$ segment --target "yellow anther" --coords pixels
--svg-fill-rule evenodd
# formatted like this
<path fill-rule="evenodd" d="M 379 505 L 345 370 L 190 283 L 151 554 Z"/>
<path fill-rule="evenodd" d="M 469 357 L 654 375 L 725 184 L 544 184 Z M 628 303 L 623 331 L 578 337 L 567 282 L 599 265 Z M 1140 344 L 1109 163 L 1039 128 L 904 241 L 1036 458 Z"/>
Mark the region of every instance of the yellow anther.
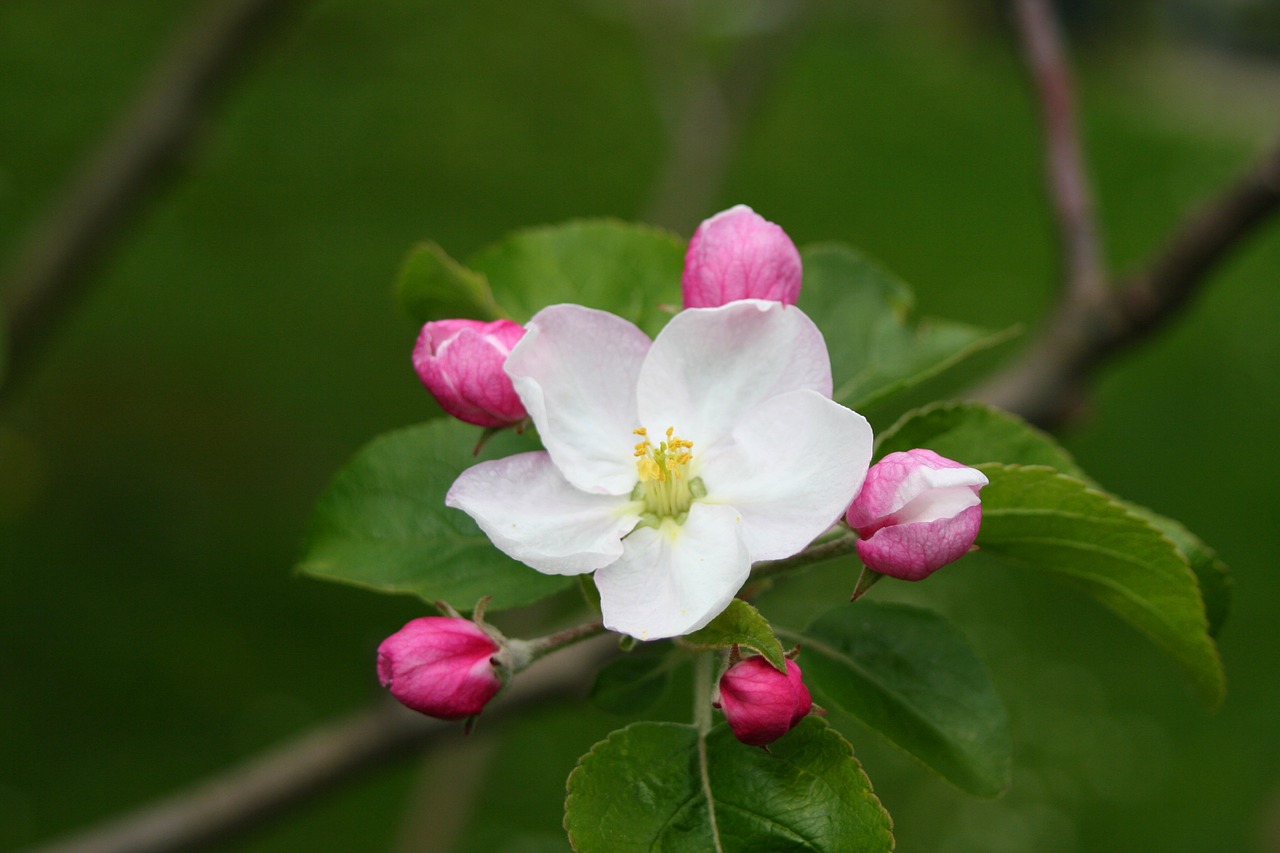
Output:
<path fill-rule="evenodd" d="M 651 457 L 646 456 L 639 459 L 637 463 L 637 470 L 643 480 L 656 480 L 660 482 L 665 480 L 665 470 Z"/>
<path fill-rule="evenodd" d="M 647 438 L 645 427 L 634 428 L 633 433 L 643 439 L 634 445 L 640 493 L 643 497 L 647 513 L 663 518 L 680 518 L 687 513 L 694 498 L 694 486 L 700 487 L 700 482 L 690 471 L 693 442 L 677 436 L 673 425 L 665 430 L 666 440 L 654 442 Z"/>

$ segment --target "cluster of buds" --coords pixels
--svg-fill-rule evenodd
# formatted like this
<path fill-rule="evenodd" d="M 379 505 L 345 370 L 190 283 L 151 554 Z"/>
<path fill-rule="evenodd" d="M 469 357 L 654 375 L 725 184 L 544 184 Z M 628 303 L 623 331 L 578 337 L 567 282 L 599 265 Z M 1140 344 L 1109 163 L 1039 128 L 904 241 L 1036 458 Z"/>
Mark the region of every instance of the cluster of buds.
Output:
<path fill-rule="evenodd" d="M 465 319 L 430 321 L 422 328 L 411 358 L 418 376 L 445 412 L 461 421 L 492 429 L 518 424 L 526 418 L 526 412 L 504 367 L 507 356 L 526 331 L 520 324 L 504 319 L 488 322 Z M 755 298 L 794 304 L 801 286 L 801 260 L 798 250 L 780 226 L 767 221 L 742 204 L 704 220 L 695 233 L 686 252 L 682 289 L 685 308 L 713 307 L 737 300 Z"/>
<path fill-rule="evenodd" d="M 972 549 L 981 520 L 980 490 L 988 480 L 979 472 L 923 448 L 890 454 L 871 467 L 859 492 L 845 513 L 845 522 L 859 537 L 855 547 L 864 564 L 876 574 L 918 581 Z M 477 715 L 511 674 L 510 643 L 478 617 L 472 622 L 449 610 L 450 616 L 416 618 L 381 644 L 378 651 L 378 678 L 404 705 L 434 717 L 456 720 Z M 801 285 L 801 255 L 783 229 L 740 204 L 706 220 L 696 229 L 686 252 L 681 284 L 684 308 L 711 308 L 745 298 L 796 304 Z M 488 322 L 460 319 L 429 322 L 422 328 L 412 359 L 420 379 L 447 414 L 490 430 L 520 424 L 528 415 L 503 365 L 526 330 L 511 320 Z M 782 736 L 812 710 L 812 700 L 793 659 L 782 673 L 760 656 L 738 659 L 736 651 L 719 682 L 717 701 L 735 735 L 744 743 L 763 746 Z"/>

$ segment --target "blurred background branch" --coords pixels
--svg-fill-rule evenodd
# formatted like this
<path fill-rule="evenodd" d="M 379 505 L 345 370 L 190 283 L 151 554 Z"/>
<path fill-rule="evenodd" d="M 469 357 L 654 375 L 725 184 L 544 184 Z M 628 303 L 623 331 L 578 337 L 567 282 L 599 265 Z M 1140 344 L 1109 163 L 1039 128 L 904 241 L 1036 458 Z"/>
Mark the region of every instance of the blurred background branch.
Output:
<path fill-rule="evenodd" d="M 412 712 L 388 699 L 373 707 L 317 729 L 184 791 L 63 841 L 33 849 L 30 853 L 177 853 L 202 849 L 267 822 L 284 812 L 388 762 L 411 759 L 429 745 L 465 737 L 459 724 L 440 721 Z M 487 708 L 479 724 L 484 730 L 534 706 L 584 694 L 601 663 L 617 651 L 616 637 L 600 637 L 545 658 L 519 677 Z M 454 789 L 452 820 L 465 818 L 467 787 Z M 452 785 L 457 768 L 452 765 L 434 771 L 444 785 Z M 448 749 L 449 753 L 464 760 L 475 756 L 475 749 Z"/>
<path fill-rule="evenodd" d="M 972 397 L 1016 413 L 1037 425 L 1052 430 L 1077 417 L 1085 406 L 1094 372 L 1113 354 L 1133 346 L 1172 322 L 1211 278 L 1217 267 L 1280 207 L 1280 145 L 1237 180 L 1191 213 L 1163 242 L 1163 246 L 1145 266 L 1117 287 L 1105 271 L 1072 98 L 1073 85 L 1059 31 L 1049 0 L 1015 0 L 1013 5 L 1025 56 L 1038 94 L 1045 133 L 1045 165 L 1050 198 L 1055 211 L 1064 273 L 1058 303 L 1042 330 L 1011 367 L 979 386 Z"/>
<path fill-rule="evenodd" d="M 199 143 L 201 127 L 238 73 L 244 69 L 255 48 L 299 2 L 295 0 L 213 0 L 169 46 L 132 104 L 64 187 L 42 217 L 31 228 L 0 277 L 0 295 L 5 299 L 9 351 L 4 375 L 0 377 L 0 405 L 37 362 L 42 345 L 83 294 L 95 268 L 124 237 L 130 224 L 168 180 L 183 173 L 178 167 Z"/>
<path fill-rule="evenodd" d="M 784 3 L 761 2 L 757 0 L 730 3 L 687 0 L 628 0 L 626 6 L 646 60 L 653 93 L 666 133 L 665 161 L 639 218 L 683 234 L 691 232 L 716 202 L 743 130 L 768 85 L 783 66 L 808 24 L 810 13 L 806 0 Z M 706 43 L 715 39 L 727 45 L 728 56 L 715 61 Z"/>
<path fill-rule="evenodd" d="M 1223 191 L 1194 210 L 1174 230 L 1151 260 L 1098 302 L 1067 297 L 1051 317 L 1047 326 L 1015 364 L 976 391 L 975 398 L 1014 412 L 1042 427 L 1055 428 L 1072 419 L 1086 402 L 1089 380 L 1109 358 L 1157 333 L 1181 314 L 1223 261 L 1280 209 L 1280 144 Z"/>
<path fill-rule="evenodd" d="M 1106 272 L 1100 246 L 1091 185 L 1082 150 L 1075 98 L 1075 89 L 1059 25 L 1048 0 L 1014 0 L 1013 10 L 1025 60 L 1038 97 L 1044 138 L 1046 185 L 1049 198 L 1055 212 L 1063 271 L 1064 298 L 1088 302 L 1106 300 Z"/>

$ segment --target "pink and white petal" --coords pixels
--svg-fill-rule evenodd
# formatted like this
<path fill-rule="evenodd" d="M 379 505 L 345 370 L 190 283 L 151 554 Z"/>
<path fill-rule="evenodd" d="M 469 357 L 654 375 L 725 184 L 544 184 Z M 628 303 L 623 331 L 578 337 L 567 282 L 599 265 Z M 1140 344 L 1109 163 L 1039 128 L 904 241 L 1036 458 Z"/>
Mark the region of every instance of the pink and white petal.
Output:
<path fill-rule="evenodd" d="M 868 469 L 873 445 L 873 433 L 865 418 L 814 391 L 805 390 L 775 396 L 754 407 L 730 432 L 727 440 L 703 457 L 699 472 L 707 491 L 706 502 L 733 506 L 742 516 L 742 535 L 753 561 L 785 558 L 800 551 L 839 519 L 861 486 Z"/>
<path fill-rule="evenodd" d="M 749 576 L 750 557 L 739 535 L 740 519 L 733 507 L 694 503 L 683 526 L 668 518 L 657 528 L 642 526 L 625 539 L 622 558 L 594 574 L 600 594 L 605 627 L 646 641 L 686 634 L 703 627 L 724 610 Z"/>
<path fill-rule="evenodd" d="M 637 480 L 632 449 L 636 439 L 631 431 L 641 424 L 637 414 L 635 390 L 640 369 L 652 343 L 644 332 L 627 321 L 605 312 L 574 305 L 555 305 L 541 311 L 530 320 L 523 337 L 506 360 L 505 369 L 557 467 L 569 482 L 587 492 L 615 495 L 629 494 Z"/>
<path fill-rule="evenodd" d="M 589 572 L 616 561 L 623 553 L 622 538 L 636 526 L 643 505 L 627 497 L 585 493 L 565 480 L 546 452 L 537 451 L 480 463 L 461 473 L 446 495 L 445 504 L 468 513 L 501 551 L 543 573 L 568 575 Z"/>
<path fill-rule="evenodd" d="M 894 523 L 900 524 L 928 522 L 957 515 L 965 509 L 980 504 L 979 489 L 987 484 L 987 477 L 973 468 L 949 468 L 939 470 L 921 469 L 916 476 L 927 484 L 916 496 L 903 505 L 892 516 Z"/>
<path fill-rule="evenodd" d="M 694 454 L 715 444 L 747 412 L 762 401 L 786 392 L 807 388 L 829 398 L 832 391 L 830 361 L 822 334 L 808 317 L 796 307 L 755 299 L 732 302 L 716 308 L 688 309 L 676 315 L 658 335 L 640 373 L 638 390 L 639 412 L 644 425 L 651 430 L 664 430 L 671 425 L 679 436 L 695 442 Z"/>
<path fill-rule="evenodd" d="M 928 522 L 889 525 L 880 529 L 869 537 L 858 541 L 856 547 L 860 557 L 867 566 L 876 571 L 899 579 L 913 581 L 921 580 L 943 566 L 964 556 L 973 545 L 981 523 L 981 505 L 973 505 L 963 510 L 956 516 Z"/>
<path fill-rule="evenodd" d="M 940 456 L 926 449 L 914 449 L 909 451 L 891 453 L 876 463 L 868 474 L 863 488 L 849 509 L 848 522 L 856 529 L 874 528 L 887 522 L 895 521 L 900 523 L 929 520 L 958 512 L 964 508 L 978 503 L 977 491 L 988 482 L 981 472 Z M 934 495 L 939 490 L 944 494 Z"/>

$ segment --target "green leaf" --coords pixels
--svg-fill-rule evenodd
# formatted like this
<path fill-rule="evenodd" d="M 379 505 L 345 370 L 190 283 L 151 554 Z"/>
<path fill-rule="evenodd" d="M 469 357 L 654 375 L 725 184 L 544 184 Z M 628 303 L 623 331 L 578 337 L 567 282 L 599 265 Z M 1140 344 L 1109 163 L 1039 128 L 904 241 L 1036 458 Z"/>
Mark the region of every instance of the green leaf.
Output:
<path fill-rule="evenodd" d="M 824 703 L 854 715 L 963 790 L 984 796 L 995 796 L 1005 788 L 1010 775 L 1011 739 L 1008 717 L 982 663 L 963 635 L 938 613 L 906 605 L 860 600 L 823 613 L 795 638 L 803 649 L 798 660 L 806 681 Z"/>
<path fill-rule="evenodd" d="M 470 609 L 481 596 L 492 595 L 491 610 L 532 603 L 574 583 L 574 578 L 542 574 L 501 554 L 465 513 L 445 506 L 444 495 L 461 471 L 480 461 L 536 448 L 531 438 L 506 431 L 492 437 L 478 457 L 471 454 L 481 430 L 451 419 L 442 419 L 383 435 L 364 447 L 339 473 L 316 507 L 300 572 L 388 593 L 414 593 L 429 602 L 444 600 L 461 609 Z"/>
<path fill-rule="evenodd" d="M 968 465 L 990 462 L 1026 465 L 1045 465 L 1080 479 L 1085 476 L 1067 451 L 1051 437 L 1011 413 L 976 403 L 944 402 L 909 412 L 877 438 L 877 456 L 918 448 L 928 448 L 943 456 Z"/>
<path fill-rule="evenodd" d="M 659 306 L 681 306 L 679 285 L 683 264 L 684 244 L 672 234 L 652 227 L 607 220 L 590 220 L 517 232 L 472 258 L 468 266 L 487 277 L 498 303 L 509 311 L 512 318 L 522 323 L 545 306 L 568 302 L 605 310 L 634 322 L 652 336 L 657 333 L 671 316 Z"/>
<path fill-rule="evenodd" d="M 971 355 L 1010 339 L 1016 329 L 993 333 L 960 323 L 931 319 L 914 322 L 911 318 L 914 298 L 905 284 L 855 251 L 840 246 L 814 246 L 803 250 L 804 283 L 798 305 L 822 328 L 831 357 L 835 389 L 833 399 L 860 411 L 933 377 Z"/>
<path fill-rule="evenodd" d="M 1009 413 L 975 403 L 939 403 L 909 413 L 877 438 L 877 456 L 917 447 L 927 447 L 944 456 L 971 465 L 992 462 L 1010 464 L 1048 466 L 1076 479 L 1098 492 L 1102 492 L 1078 466 L 1068 452 L 1051 437 Z M 1210 634 L 1215 636 L 1225 619 L 1231 605 L 1231 587 L 1227 568 L 1211 549 L 1179 522 L 1163 517 L 1143 507 L 1115 499 L 1151 523 L 1173 542 L 1196 576 L 1210 626 Z"/>
<path fill-rule="evenodd" d="M 705 627 L 681 638 L 681 643 L 696 649 L 726 648 L 735 645 L 745 646 L 761 654 L 780 672 L 786 672 L 784 650 L 768 621 L 751 605 L 735 597 L 724 611 Z"/>
<path fill-rule="evenodd" d="M 1217 708 L 1225 695 L 1225 679 L 1215 644 L 1211 638 L 1196 577 L 1174 543 L 1152 523 L 1107 494 L 1049 468 L 990 464 L 979 466 L 991 481 L 982 491 L 983 521 L 977 542 L 985 551 L 1044 570 L 1087 592 L 1147 636 L 1173 658 L 1205 706 Z"/>
<path fill-rule="evenodd" d="M 598 588 L 595 583 L 593 575 L 589 574 L 581 574 L 577 576 L 581 592 L 586 603 L 593 611 L 598 614 L 602 613 L 601 598 Z"/>
<path fill-rule="evenodd" d="M 461 265 L 434 242 L 426 242 L 414 248 L 404 262 L 395 284 L 395 292 L 402 309 L 419 325 L 432 320 L 458 318 L 492 320 L 507 316 L 495 300 L 485 276 Z"/>
<path fill-rule="evenodd" d="M 1231 580 L 1227 566 L 1220 560 L 1216 553 L 1181 523 L 1158 514 L 1144 507 L 1126 502 L 1128 508 L 1148 521 L 1170 539 L 1187 562 L 1196 577 L 1211 635 L 1216 637 L 1229 614 L 1233 596 Z"/>
<path fill-rule="evenodd" d="M 621 716 L 634 716 L 647 710 L 660 701 L 670 685 L 673 672 L 684 657 L 673 652 L 671 644 L 661 642 L 646 644 L 610 662 L 599 671 L 589 697 L 596 706 L 609 713 Z"/>
<path fill-rule="evenodd" d="M 613 733 L 583 757 L 568 779 L 565 822 L 573 848 L 580 853 L 668 853 L 829 851 L 833 853 L 884 853 L 893 849 L 892 822 L 875 795 L 848 742 L 817 718 L 809 717 L 766 751 L 739 743 L 725 724 L 713 728 L 702 743 L 696 727 L 671 723 L 642 722 Z"/>

